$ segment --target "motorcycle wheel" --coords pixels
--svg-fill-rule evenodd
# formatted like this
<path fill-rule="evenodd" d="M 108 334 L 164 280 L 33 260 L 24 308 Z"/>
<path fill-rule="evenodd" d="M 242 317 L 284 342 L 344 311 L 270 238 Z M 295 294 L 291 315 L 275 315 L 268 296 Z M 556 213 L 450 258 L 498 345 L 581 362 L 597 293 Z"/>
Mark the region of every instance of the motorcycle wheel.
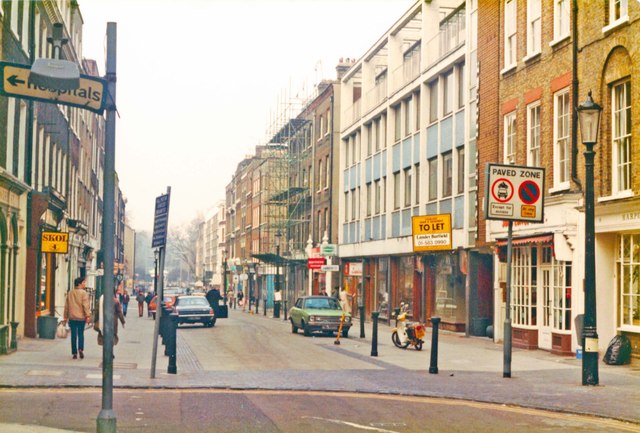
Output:
<path fill-rule="evenodd" d="M 405 349 L 408 347 L 409 343 L 408 341 L 405 343 L 404 344 L 401 342 L 397 331 L 394 331 L 392 334 L 392 340 L 394 344 L 396 347 Z"/>
<path fill-rule="evenodd" d="M 421 351 L 423 346 L 423 341 L 419 340 L 418 341 L 415 346 L 416 348 L 416 350 Z"/>

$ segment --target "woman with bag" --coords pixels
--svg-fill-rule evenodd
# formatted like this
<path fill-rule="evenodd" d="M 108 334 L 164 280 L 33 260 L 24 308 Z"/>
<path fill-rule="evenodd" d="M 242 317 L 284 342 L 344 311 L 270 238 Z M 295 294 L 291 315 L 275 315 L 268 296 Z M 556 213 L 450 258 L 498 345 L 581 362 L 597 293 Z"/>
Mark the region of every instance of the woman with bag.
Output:
<path fill-rule="evenodd" d="M 72 358 L 77 359 L 79 353 L 80 360 L 84 358 L 84 334 L 85 324 L 91 323 L 91 313 L 89 297 L 85 289 L 86 283 L 85 277 L 79 277 L 74 280 L 74 288 L 67 293 L 64 309 L 63 320 L 65 324 L 68 323 L 71 331 L 71 344 Z"/>

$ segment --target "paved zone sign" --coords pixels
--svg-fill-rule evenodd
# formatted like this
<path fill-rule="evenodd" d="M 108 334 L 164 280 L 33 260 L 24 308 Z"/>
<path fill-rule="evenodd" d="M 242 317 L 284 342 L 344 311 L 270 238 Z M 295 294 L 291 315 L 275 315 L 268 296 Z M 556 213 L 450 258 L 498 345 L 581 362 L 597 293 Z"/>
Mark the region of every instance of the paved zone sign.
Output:
<path fill-rule="evenodd" d="M 51 253 L 64 254 L 68 253 L 68 239 L 69 235 L 68 232 L 55 232 L 43 231 L 41 235 L 41 253 Z"/>
<path fill-rule="evenodd" d="M 543 222 L 544 198 L 544 185 L 545 173 L 544 168 L 508 165 L 487 164 L 486 174 L 485 209 L 486 219 L 538 222 Z"/>
<path fill-rule="evenodd" d="M 104 111 L 106 104 L 106 81 L 98 77 L 84 75 L 80 75 L 80 85 L 77 89 L 69 90 L 57 90 L 35 85 L 29 81 L 30 71 L 30 66 L 5 62 L 0 62 L 0 95 L 73 106 L 86 109 L 100 114 Z"/>
<path fill-rule="evenodd" d="M 452 247 L 451 214 L 438 214 L 436 215 L 412 216 L 412 228 L 413 248 L 414 252 L 422 251 L 445 250 L 450 250 Z"/>

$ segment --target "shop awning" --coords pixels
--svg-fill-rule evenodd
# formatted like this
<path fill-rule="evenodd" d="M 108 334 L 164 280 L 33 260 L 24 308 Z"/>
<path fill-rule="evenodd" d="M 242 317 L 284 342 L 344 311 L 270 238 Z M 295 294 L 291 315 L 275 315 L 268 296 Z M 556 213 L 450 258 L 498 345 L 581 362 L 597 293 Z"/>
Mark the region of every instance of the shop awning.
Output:
<path fill-rule="evenodd" d="M 276 254 L 268 253 L 263 253 L 259 254 L 252 254 L 251 256 L 256 259 L 267 264 L 277 265 L 281 266 L 296 265 L 306 265 L 306 260 L 294 259 L 290 259 Z"/>
<path fill-rule="evenodd" d="M 540 235 L 524 237 L 512 238 L 512 246 L 515 246 L 531 244 L 552 243 L 554 238 L 553 234 L 543 234 L 545 235 Z M 495 246 L 502 247 L 507 247 L 508 239 L 498 239 Z"/>

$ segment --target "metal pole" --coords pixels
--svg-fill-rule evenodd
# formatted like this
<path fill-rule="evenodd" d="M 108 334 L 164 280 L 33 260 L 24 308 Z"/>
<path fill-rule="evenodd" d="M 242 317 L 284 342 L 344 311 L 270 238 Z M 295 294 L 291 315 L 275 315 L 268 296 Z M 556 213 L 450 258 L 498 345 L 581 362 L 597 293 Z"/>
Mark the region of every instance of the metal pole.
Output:
<path fill-rule="evenodd" d="M 509 219 L 508 224 L 507 260 L 506 279 L 506 307 L 504 327 L 504 335 L 503 356 L 504 360 L 503 365 L 503 377 L 507 378 L 511 377 L 512 342 L 511 304 L 510 296 L 511 294 L 511 274 L 512 252 L 512 237 L 513 221 Z"/>
<path fill-rule="evenodd" d="M 372 311 L 372 344 L 370 356 L 374 356 L 377 357 L 378 355 L 378 348 L 377 350 L 378 342 L 378 321 L 379 313 L 378 311 L 374 311 L 373 313 Z"/>
<path fill-rule="evenodd" d="M 114 280 L 111 274 L 114 262 L 115 208 L 115 137 L 116 85 L 116 58 L 117 24 L 110 21 L 107 25 L 107 48 L 106 71 L 108 101 L 106 111 L 104 178 L 103 183 L 104 193 L 102 239 L 102 248 L 104 256 L 104 265 L 105 273 L 103 294 L 104 298 L 102 315 L 103 321 L 103 360 L 102 383 L 102 407 L 96 421 L 98 433 L 116 433 L 116 416 L 113 410 L 113 353 L 114 331 Z"/>
<path fill-rule="evenodd" d="M 365 307 L 362 302 L 361 300 L 361 304 L 359 306 L 360 326 L 360 338 L 365 338 Z"/>
<path fill-rule="evenodd" d="M 431 317 L 432 329 L 432 341 L 430 359 L 429 374 L 438 374 L 438 340 L 439 324 L 442 318 L 438 317 Z"/>
<path fill-rule="evenodd" d="M 595 235 L 594 212 L 594 159 L 595 153 L 593 149 L 595 143 L 585 143 L 587 149 L 584 153 L 585 161 L 585 277 L 584 281 L 585 295 L 583 338 L 582 385 L 599 385 L 598 362 L 598 339 L 596 323 L 596 293 L 595 280 L 596 276 L 595 267 Z"/>

